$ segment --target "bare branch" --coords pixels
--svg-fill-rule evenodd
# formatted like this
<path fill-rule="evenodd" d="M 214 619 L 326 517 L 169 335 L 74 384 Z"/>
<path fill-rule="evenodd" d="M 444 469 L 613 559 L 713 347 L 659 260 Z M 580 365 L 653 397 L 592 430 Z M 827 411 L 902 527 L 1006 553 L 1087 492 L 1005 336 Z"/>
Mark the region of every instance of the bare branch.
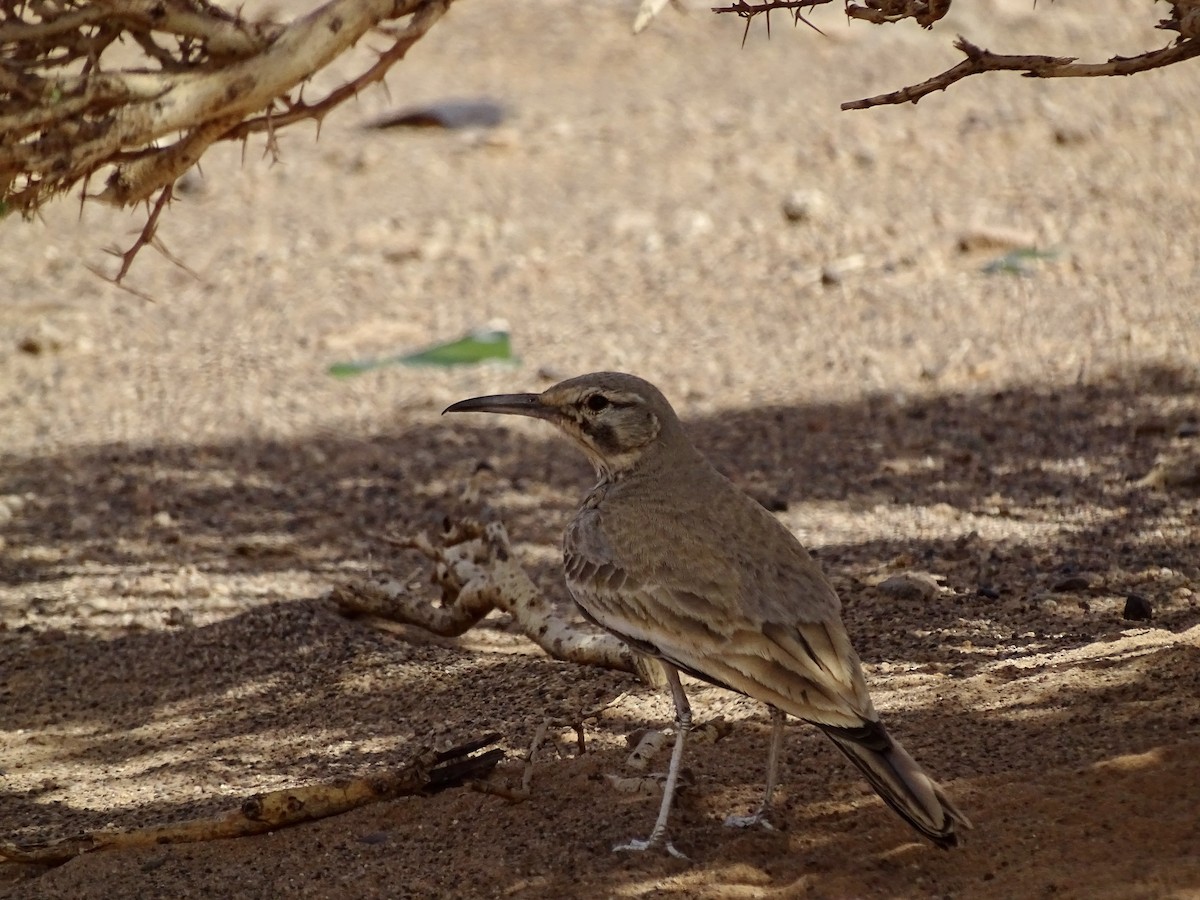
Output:
<path fill-rule="evenodd" d="M 996 54 L 980 48 L 960 35 L 955 44 L 968 58 L 952 68 L 920 83 L 883 94 L 841 104 L 842 110 L 863 109 L 890 104 L 915 103 L 928 94 L 942 90 L 969 76 L 991 71 L 1017 71 L 1026 77 L 1047 78 L 1120 76 L 1133 74 L 1178 63 L 1200 55 L 1200 3 L 1195 0 L 1175 0 L 1171 5 L 1172 15 L 1156 24 L 1159 29 L 1177 32 L 1181 37 L 1172 45 L 1129 57 L 1115 56 L 1102 63 L 1078 63 L 1074 57 Z M 912 19 L 926 29 L 948 14 L 952 0 L 867 0 L 862 4 L 843 0 L 846 17 L 880 25 Z M 765 0 L 755 3 L 744 0 L 738 0 L 730 5 L 712 8 L 715 13 L 731 13 L 747 20 L 747 29 L 754 18 L 761 15 L 766 19 L 769 33 L 769 16 L 773 10 L 788 10 L 801 22 L 801 11 L 829 3 L 833 0 Z"/>
<path fill-rule="evenodd" d="M 379 80 L 446 11 L 453 0 L 332 0 L 286 25 L 247 22 L 203 0 L 71 0 L 58 4 L 31 4 L 2 0 L 4 13 L 0 39 L 4 52 L 0 75 L 0 202 L 27 215 L 98 171 L 111 168 L 105 190 L 91 198 L 118 205 L 134 205 L 170 185 L 216 141 L 280 128 L 309 117 L 317 120 L 364 87 Z M 361 74 L 313 105 L 304 104 L 299 91 L 303 83 L 373 30 L 384 30 L 394 44 Z M 117 42 L 140 48 L 141 60 L 116 66 L 105 54 Z M 389 29 L 387 23 L 407 19 L 407 27 Z"/>
<path fill-rule="evenodd" d="M 1026 77 L 1047 78 L 1072 77 L 1094 77 L 1127 75 L 1175 63 L 1200 54 L 1200 41 L 1186 41 L 1167 48 L 1133 57 L 1115 57 L 1101 64 L 1082 64 L 1069 57 L 1002 55 L 978 47 L 960 36 L 954 46 L 966 55 L 967 59 L 950 69 L 921 83 L 885 94 L 841 104 L 843 111 L 910 102 L 915 103 L 928 94 L 945 89 L 952 84 L 969 76 L 991 71 L 1019 71 Z"/>
<path fill-rule="evenodd" d="M 392 65 L 404 58 L 408 51 L 446 11 L 448 5 L 432 4 L 418 11 L 406 28 L 398 30 L 381 27 L 375 30 L 395 38 L 392 47 L 380 54 L 376 63 L 353 80 L 333 90 L 323 99 L 311 105 L 297 99 L 284 114 L 269 113 L 243 122 L 223 135 L 222 140 L 235 140 L 256 132 L 278 128 L 308 118 L 319 122 L 331 110 L 373 83 L 381 83 Z"/>
<path fill-rule="evenodd" d="M 523 633 L 554 658 L 636 673 L 653 684 L 662 677 L 658 664 L 632 652 L 625 644 L 606 633 L 573 622 L 540 592 L 513 554 L 506 529 L 498 519 L 485 525 L 475 518 L 467 517 L 449 523 L 436 543 L 423 533 L 399 542 L 401 546 L 415 549 L 435 564 L 435 579 L 442 589 L 441 606 L 435 606 L 425 597 L 410 593 L 405 585 L 387 579 L 370 582 L 354 582 L 336 586 L 328 594 L 345 613 L 374 615 L 426 629 L 442 636 L 460 636 L 484 618 L 494 608 L 511 614 Z"/>
<path fill-rule="evenodd" d="M 110 279 L 93 267 L 92 271 L 119 286 L 128 272 L 134 260 L 142 248 L 154 241 L 160 216 L 163 210 L 170 201 L 173 194 L 173 183 L 161 189 L 158 197 L 152 207 L 145 223 L 138 237 L 130 248 L 123 252 L 113 251 L 114 255 L 120 256 L 122 260 L 118 273 Z"/>
<path fill-rule="evenodd" d="M 94 198 L 119 206 L 133 205 L 149 197 L 157 190 L 168 190 L 180 176 L 197 163 L 205 151 L 212 143 L 226 134 L 231 127 L 239 121 L 239 116 L 213 120 L 194 129 L 183 138 L 113 171 L 104 189 Z"/>
<path fill-rule="evenodd" d="M 944 17 L 949 11 L 952 0 L 885 0 L 870 0 L 865 7 L 847 1 L 845 11 L 848 18 L 860 19 L 876 24 L 886 24 L 900 21 L 906 18 L 912 18 L 925 28 L 931 28 L 934 23 Z"/>
<path fill-rule="evenodd" d="M 217 816 L 127 830 L 101 830 L 52 841 L 24 844 L 0 842 L 0 860 L 58 865 L 86 852 L 224 839 L 263 833 L 339 814 L 364 805 L 401 796 L 435 792 L 486 777 L 505 755 L 500 747 L 476 753 L 498 742 L 496 734 L 490 734 L 439 753 L 422 749 L 405 763 L 391 770 L 377 771 L 363 776 L 257 794 L 247 798 L 238 809 Z"/>
<path fill-rule="evenodd" d="M 745 0 L 738 0 L 729 6 L 711 8 L 714 13 L 732 13 L 742 18 L 753 18 L 760 14 L 768 14 L 773 10 L 781 9 L 797 12 L 833 2 L 833 0 L 765 0 L 761 3 L 750 3 Z"/>
<path fill-rule="evenodd" d="M 875 106 L 910 102 L 915 103 L 928 94 L 941 90 L 966 77 L 988 71 L 1015 70 L 1030 73 L 1042 73 L 1071 64 L 1074 58 L 1066 57 L 1034 56 L 998 56 L 975 46 L 960 36 L 954 45 L 968 57 L 962 62 L 948 70 L 921 83 L 879 96 L 843 103 L 840 107 L 845 110 L 869 108 Z"/>

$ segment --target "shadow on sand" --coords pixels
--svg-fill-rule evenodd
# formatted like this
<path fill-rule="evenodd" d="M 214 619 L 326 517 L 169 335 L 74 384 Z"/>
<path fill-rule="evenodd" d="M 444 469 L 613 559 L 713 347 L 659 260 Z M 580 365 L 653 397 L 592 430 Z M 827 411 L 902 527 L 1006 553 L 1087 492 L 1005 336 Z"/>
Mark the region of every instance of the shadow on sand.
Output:
<path fill-rule="evenodd" d="M 538 500 L 503 512 L 514 542 L 551 547 L 591 476 L 584 462 L 554 438 L 533 440 L 482 419 L 408 428 L 370 442 L 329 436 L 197 446 L 99 447 L 51 457 L 2 459 L 5 494 L 27 495 L 26 505 L 0 531 L 0 730 L 39 749 L 20 758 L 49 772 L 37 790 L 0 789 L 2 831 L 29 837 L 94 828 L 116 821 L 163 822 L 229 806 L 218 790 L 180 801 L 178 784 L 233 785 L 247 768 L 281 773 L 284 783 L 358 771 L 406 758 L 415 743 L 451 742 L 496 729 L 519 748 L 542 717 L 587 708 L 635 685 L 625 676 L 522 655 L 469 652 L 451 642 L 409 642 L 342 618 L 320 601 L 278 596 L 209 624 L 111 633 L 39 626 L 43 613 L 61 614 L 77 601 L 58 584 L 72 573 L 170 573 L 188 565 L 204 576 L 306 571 L 337 579 L 360 573 L 364 559 L 384 559 L 402 573 L 415 566 L 378 537 L 434 526 L 444 514 L 446 490 L 486 459 L 515 488 L 535 487 Z M 1117 640 L 1128 624 L 1110 612 L 1088 615 L 1080 599 L 1149 591 L 1146 571 L 1169 570 L 1194 586 L 1200 581 L 1196 491 L 1153 492 L 1135 484 L 1161 453 L 1187 444 L 1175 426 L 1200 417 L 1200 382 L 1185 373 L 1155 368 L 1105 382 L 1071 387 L 743 410 L 687 423 L 696 442 L 725 473 L 773 505 L 828 501 L 858 515 L 896 507 L 934 507 L 975 520 L 1002 517 L 1014 525 L 1013 536 L 990 540 L 975 534 L 892 535 L 823 545 L 819 555 L 846 599 L 848 624 L 865 659 L 974 679 L 1002 658 L 1018 661 L 1036 644 L 1061 648 Z M 862 841 L 867 883 L 925 895 L 976 885 L 979 896 L 1003 896 L 1004 868 L 1053 851 L 1042 839 L 1051 826 L 1116 842 L 1114 810 L 1080 819 L 1088 790 L 1127 791 L 1145 801 L 1124 823 L 1157 866 L 1178 848 L 1186 882 L 1200 889 L 1195 817 L 1181 826 L 1200 767 L 1200 661 L 1194 647 L 1173 644 L 1136 655 L 1079 662 L 1098 677 L 1003 712 L 928 704 L 891 711 L 892 729 L 961 795 L 980 825 L 967 852 L 922 858 L 922 882 L 913 882 L 912 851 L 892 849 L 906 837 L 874 801 L 813 810 L 864 793 L 811 729 L 794 728 L 788 750 L 792 786 L 779 813 L 793 831 L 732 836 L 715 825 L 721 802 L 751 797 L 761 775 L 766 725 L 744 728 L 725 741 L 690 751 L 689 764 L 701 790 L 685 792 L 676 827 L 714 884 L 743 885 L 739 859 L 765 859 L 771 886 L 839 895 L 838 877 L 821 864 L 835 844 L 841 859 Z M 562 871 L 527 876 L 516 839 L 498 842 L 475 876 L 520 896 L 572 896 L 571 866 L 649 823 L 648 802 L 613 800 L 597 773 L 620 766 L 620 751 L 602 743 L 594 759 L 567 757 L 549 765 L 537 828 L 562 846 Z M 165 798 L 118 810 L 86 797 L 48 802 L 74 767 L 113 770 L 151 787 L 162 768 L 176 787 Z M 884 598 L 862 579 L 900 557 L 943 578 L 948 590 L 934 603 Z M 1179 632 L 1200 623 L 1196 599 L 1165 588 L 1152 596 L 1156 628 Z M 672 861 L 623 858 L 612 867 L 612 895 L 647 878 L 686 877 Z M 1063 863 L 1065 878 L 1118 881 L 1128 861 L 1110 850 Z M 1054 607 L 1039 600 L 1055 583 L 1083 572 L 1100 582 Z M 443 798 L 398 802 L 421 818 L 466 802 Z M 542 561 L 530 569 L 546 590 L 565 602 L 556 566 Z M 530 812 L 471 794 L 470 802 L 502 820 Z M 602 730 L 619 735 L 644 725 L 616 708 L 604 720 Z M 1046 802 L 1063 821 L 1029 824 L 1022 810 Z M 1105 771 L 1106 760 L 1141 754 L 1139 765 Z M 416 839 L 401 811 L 391 840 Z M 209 598 L 161 600 L 199 612 Z M 581 804 L 611 811 L 603 822 L 578 813 Z M 1047 784 L 1046 759 L 1061 774 Z"/>

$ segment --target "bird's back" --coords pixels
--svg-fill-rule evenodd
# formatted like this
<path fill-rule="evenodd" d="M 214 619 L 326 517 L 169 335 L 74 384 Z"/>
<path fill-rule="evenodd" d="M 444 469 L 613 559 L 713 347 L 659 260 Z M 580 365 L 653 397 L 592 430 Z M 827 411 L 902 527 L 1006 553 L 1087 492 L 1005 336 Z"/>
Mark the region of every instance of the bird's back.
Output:
<path fill-rule="evenodd" d="M 694 675 L 771 704 L 797 717 L 837 726 L 854 727 L 875 716 L 860 667 L 840 619 L 840 602 L 817 564 L 785 526 L 693 451 L 694 457 L 667 470 L 639 472 L 622 481 L 597 486 L 568 528 L 564 541 L 568 584 L 583 612 L 639 649 L 663 658 Z"/>
<path fill-rule="evenodd" d="M 820 727 L 862 772 L 884 801 L 919 831 L 943 849 L 957 844 L 957 827 L 971 827 L 968 819 L 883 726 L 870 698 L 859 661 L 840 618 L 840 601 L 815 561 L 779 521 L 698 456 L 673 472 L 641 473 L 622 481 L 599 485 L 586 500 L 563 536 L 568 585 L 584 613 L 638 650 L 660 658 L 690 674 L 751 697 Z"/>

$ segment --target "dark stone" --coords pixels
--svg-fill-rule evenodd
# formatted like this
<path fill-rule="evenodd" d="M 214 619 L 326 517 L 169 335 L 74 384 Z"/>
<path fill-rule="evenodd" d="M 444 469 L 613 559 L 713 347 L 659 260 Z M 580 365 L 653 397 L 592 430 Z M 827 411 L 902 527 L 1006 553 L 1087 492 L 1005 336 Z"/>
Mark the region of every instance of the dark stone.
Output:
<path fill-rule="evenodd" d="M 384 129 L 399 127 L 459 129 L 468 128 L 493 128 L 499 126 L 508 117 L 508 111 L 501 103 L 486 97 L 479 98 L 447 99 L 433 102 L 425 106 L 413 107 L 387 114 L 367 124 L 367 128 Z"/>
<path fill-rule="evenodd" d="M 1151 602 L 1144 596 L 1137 594 L 1131 594 L 1127 596 L 1122 618 L 1130 621 L 1150 621 L 1153 615 Z"/>

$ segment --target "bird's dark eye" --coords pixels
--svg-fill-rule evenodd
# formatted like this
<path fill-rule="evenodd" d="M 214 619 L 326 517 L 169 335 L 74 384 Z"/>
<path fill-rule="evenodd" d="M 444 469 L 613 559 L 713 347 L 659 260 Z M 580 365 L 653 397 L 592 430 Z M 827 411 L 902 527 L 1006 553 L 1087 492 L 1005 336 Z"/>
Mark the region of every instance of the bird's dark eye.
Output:
<path fill-rule="evenodd" d="M 596 394 L 589 397 L 586 401 L 586 405 L 588 409 L 594 412 L 598 412 L 602 411 L 610 406 L 610 401 L 604 396 L 600 394 Z"/>

